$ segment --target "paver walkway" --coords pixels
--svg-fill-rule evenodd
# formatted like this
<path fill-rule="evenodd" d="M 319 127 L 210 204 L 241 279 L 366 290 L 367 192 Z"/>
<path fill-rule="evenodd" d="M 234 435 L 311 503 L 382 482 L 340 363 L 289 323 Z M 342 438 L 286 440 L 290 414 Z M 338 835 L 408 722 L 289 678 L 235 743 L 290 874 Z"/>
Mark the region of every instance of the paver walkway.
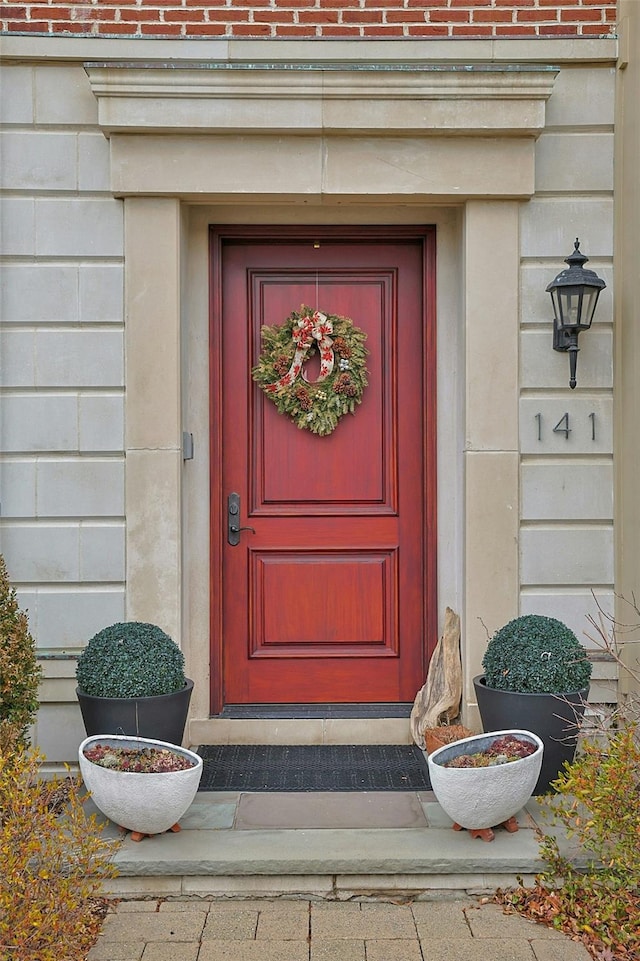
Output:
<path fill-rule="evenodd" d="M 384 901 L 331 901 L 300 899 L 230 900 L 183 899 L 171 900 L 120 901 L 106 919 L 98 942 L 89 954 L 89 961 L 590 961 L 587 949 L 558 932 L 514 915 L 505 915 L 499 906 L 470 900 L 436 900 L 395 903 Z"/>

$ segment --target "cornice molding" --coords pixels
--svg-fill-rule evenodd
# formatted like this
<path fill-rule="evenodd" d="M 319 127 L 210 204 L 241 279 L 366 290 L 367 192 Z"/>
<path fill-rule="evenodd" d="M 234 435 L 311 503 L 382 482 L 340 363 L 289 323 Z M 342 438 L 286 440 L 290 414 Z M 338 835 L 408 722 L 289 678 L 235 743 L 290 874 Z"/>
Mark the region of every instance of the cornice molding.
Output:
<path fill-rule="evenodd" d="M 558 68 L 552 66 L 428 64 L 377 64 L 221 63 L 127 62 L 86 62 L 85 68 L 99 105 L 99 124 L 105 133 L 255 133 L 316 135 L 323 134 L 430 136 L 537 136 L 543 128 L 546 99 L 551 95 Z"/>

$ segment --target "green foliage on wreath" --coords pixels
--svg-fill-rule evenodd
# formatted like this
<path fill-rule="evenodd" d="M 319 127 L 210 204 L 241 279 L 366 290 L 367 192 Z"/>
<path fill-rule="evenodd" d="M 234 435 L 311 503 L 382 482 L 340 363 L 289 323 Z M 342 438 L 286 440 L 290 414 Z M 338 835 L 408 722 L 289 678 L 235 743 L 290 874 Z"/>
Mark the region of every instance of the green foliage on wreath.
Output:
<path fill-rule="evenodd" d="M 302 305 L 300 311 L 293 311 L 283 324 L 261 327 L 263 349 L 258 364 L 252 371 L 253 378 L 275 404 L 279 412 L 290 417 L 298 427 L 324 437 L 332 432 L 341 417 L 347 413 L 353 414 L 357 405 L 361 404 L 364 388 L 368 385 L 366 363 L 368 351 L 364 345 L 367 335 L 348 318 L 336 315 L 326 315 L 333 329 L 330 335 L 335 359 L 332 372 L 321 383 L 308 383 L 300 376 L 291 383 L 271 393 L 266 388 L 278 382 L 290 370 L 296 351 L 293 331 L 299 320 L 314 314 L 313 309 Z M 308 349 L 305 360 L 319 350 L 315 342 Z"/>

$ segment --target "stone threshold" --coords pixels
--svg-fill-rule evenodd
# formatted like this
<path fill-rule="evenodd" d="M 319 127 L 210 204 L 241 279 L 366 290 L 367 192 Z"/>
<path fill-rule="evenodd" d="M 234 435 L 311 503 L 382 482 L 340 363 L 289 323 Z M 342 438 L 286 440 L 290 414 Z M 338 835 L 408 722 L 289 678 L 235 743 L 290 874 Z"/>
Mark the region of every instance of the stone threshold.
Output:
<path fill-rule="evenodd" d="M 409 717 L 271 717 L 254 718 L 218 716 L 204 719 L 191 719 L 188 728 L 188 740 L 190 744 L 302 744 L 312 745 L 329 744 L 412 744 Z"/>

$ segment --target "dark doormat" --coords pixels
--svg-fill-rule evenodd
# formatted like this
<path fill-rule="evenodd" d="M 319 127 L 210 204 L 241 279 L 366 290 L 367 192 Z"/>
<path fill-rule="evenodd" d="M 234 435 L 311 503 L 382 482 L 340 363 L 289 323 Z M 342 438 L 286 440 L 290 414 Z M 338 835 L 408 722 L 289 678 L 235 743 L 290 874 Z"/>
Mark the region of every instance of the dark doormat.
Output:
<path fill-rule="evenodd" d="M 415 745 L 203 745 L 196 750 L 203 758 L 203 772 L 199 791 L 291 792 L 337 791 L 415 791 L 430 790 L 428 767 L 422 751 Z"/>

